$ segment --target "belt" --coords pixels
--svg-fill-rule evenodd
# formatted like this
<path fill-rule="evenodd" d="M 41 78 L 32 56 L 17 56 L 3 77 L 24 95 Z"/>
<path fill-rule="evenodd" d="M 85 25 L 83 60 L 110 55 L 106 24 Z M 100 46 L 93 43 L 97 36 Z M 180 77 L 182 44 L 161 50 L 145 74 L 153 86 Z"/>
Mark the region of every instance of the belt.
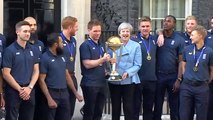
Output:
<path fill-rule="evenodd" d="M 63 92 L 67 91 L 67 88 L 48 88 L 48 90 L 56 92 Z"/>
<path fill-rule="evenodd" d="M 22 87 L 26 87 L 30 84 L 22 84 L 24 85 L 19 85 Z"/>
<path fill-rule="evenodd" d="M 178 72 L 175 71 L 165 71 L 159 70 L 156 72 L 163 74 L 173 74 Z"/>
<path fill-rule="evenodd" d="M 189 85 L 195 86 L 199 86 L 203 85 L 208 84 L 208 81 L 197 81 L 187 80 L 183 80 L 183 83 L 185 83 Z"/>

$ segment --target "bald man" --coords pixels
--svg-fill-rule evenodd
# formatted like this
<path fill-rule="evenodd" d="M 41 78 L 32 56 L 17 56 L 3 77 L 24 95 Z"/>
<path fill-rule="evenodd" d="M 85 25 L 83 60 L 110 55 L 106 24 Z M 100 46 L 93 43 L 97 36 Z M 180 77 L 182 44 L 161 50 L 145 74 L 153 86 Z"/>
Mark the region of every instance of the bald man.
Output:
<path fill-rule="evenodd" d="M 31 36 L 29 41 L 30 43 L 31 44 L 36 47 L 36 48 L 39 52 L 39 54 L 43 54 L 42 53 L 44 49 L 44 46 L 43 41 L 42 43 L 39 39 L 38 41 L 37 26 L 36 20 L 32 17 L 27 17 L 23 20 L 26 21 L 30 24 L 30 30 Z"/>
<path fill-rule="evenodd" d="M 34 46 L 36 50 L 40 57 L 41 55 L 44 51 L 44 45 L 42 41 L 38 40 L 37 28 L 37 24 L 36 20 L 32 17 L 27 17 L 23 20 L 26 21 L 30 24 L 30 31 L 31 35 L 29 41 L 30 44 Z M 35 90 L 35 94 L 36 104 L 35 109 L 34 120 L 45 120 L 45 115 L 44 113 L 46 112 L 42 111 L 46 108 L 44 108 L 45 104 L 43 99 L 44 97 L 38 84 L 36 82 Z"/>
<path fill-rule="evenodd" d="M 37 25 L 36 20 L 32 17 L 27 17 L 23 20 L 29 22 L 30 23 L 31 33 L 35 33 L 37 30 Z"/>

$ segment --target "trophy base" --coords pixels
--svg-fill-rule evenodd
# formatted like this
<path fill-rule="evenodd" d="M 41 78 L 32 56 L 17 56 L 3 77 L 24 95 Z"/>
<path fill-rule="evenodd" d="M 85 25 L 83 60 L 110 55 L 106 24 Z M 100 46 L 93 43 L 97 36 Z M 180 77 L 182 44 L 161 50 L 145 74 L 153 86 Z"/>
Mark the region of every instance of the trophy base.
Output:
<path fill-rule="evenodd" d="M 123 78 L 119 75 L 113 75 L 115 76 L 111 76 L 106 80 L 111 81 L 121 81 L 122 79 Z"/>

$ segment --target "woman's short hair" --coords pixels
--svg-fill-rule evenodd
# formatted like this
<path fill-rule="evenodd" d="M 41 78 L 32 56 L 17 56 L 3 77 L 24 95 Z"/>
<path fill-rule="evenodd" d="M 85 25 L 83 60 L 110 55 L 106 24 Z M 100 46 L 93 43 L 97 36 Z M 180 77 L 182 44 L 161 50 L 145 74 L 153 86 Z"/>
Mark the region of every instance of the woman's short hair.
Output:
<path fill-rule="evenodd" d="M 123 22 L 119 25 L 118 30 L 118 35 L 122 29 L 129 29 L 131 33 L 133 30 L 133 28 L 131 24 L 126 22 Z"/>

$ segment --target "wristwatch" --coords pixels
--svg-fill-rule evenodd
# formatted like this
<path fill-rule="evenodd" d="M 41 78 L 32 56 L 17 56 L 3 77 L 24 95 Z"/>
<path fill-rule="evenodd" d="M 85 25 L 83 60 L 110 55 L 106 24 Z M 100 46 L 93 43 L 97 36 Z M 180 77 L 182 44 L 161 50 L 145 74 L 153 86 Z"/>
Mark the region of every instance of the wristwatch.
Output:
<path fill-rule="evenodd" d="M 28 85 L 29 88 L 32 89 L 33 89 L 33 86 L 32 85 Z"/>
<path fill-rule="evenodd" d="M 177 78 L 177 79 L 180 83 L 182 80 L 181 78 Z"/>

